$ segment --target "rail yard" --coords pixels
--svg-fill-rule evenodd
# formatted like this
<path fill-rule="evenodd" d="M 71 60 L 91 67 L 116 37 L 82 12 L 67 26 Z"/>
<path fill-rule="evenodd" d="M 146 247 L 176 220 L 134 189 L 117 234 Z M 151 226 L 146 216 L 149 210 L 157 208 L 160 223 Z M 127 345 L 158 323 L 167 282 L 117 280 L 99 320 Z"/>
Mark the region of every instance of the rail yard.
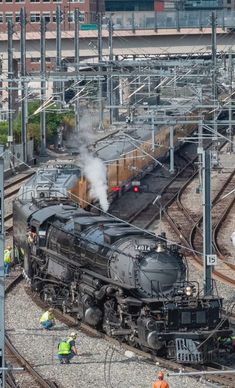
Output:
<path fill-rule="evenodd" d="M 178 37 L 183 53 L 171 55 L 167 47 L 162 47 L 162 53 L 154 56 L 140 48 L 139 52 L 118 55 L 113 46 L 113 38 L 123 40 L 118 34 L 118 14 L 98 12 L 93 19 L 82 19 L 83 13 L 78 9 L 68 10 L 70 19 L 67 26 L 65 9 L 55 3 L 54 22 L 56 36 L 55 65 L 46 66 L 50 54 L 45 15 L 41 15 L 37 25 L 29 21 L 25 7 L 20 9 L 19 24 L 8 21 L 8 68 L 1 80 L 7 103 L 7 112 L 2 118 L 4 131 L 0 155 L 0 212 L 0 388 L 87 388 L 95 386 L 102 388 L 150 388 L 156 378 L 156 372 L 163 371 L 170 387 L 234 387 L 235 368 L 235 245 L 233 237 L 235 230 L 234 51 L 219 51 L 221 37 L 217 30 L 222 20 L 213 10 L 203 12 L 209 21 L 211 44 L 205 51 L 184 53 L 184 37 Z M 30 50 L 26 32 L 35 30 L 40 26 L 40 68 L 29 64 Z M 79 40 L 82 28 L 93 30 L 89 45 L 94 61 L 81 58 Z M 61 27 L 73 35 L 74 50 L 69 57 L 63 59 Z M 131 24 L 132 34 L 142 22 L 141 15 L 133 12 Z M 16 31 L 20 31 L 20 63 L 16 57 Z M 155 27 L 159 10 L 154 12 Z M 228 38 L 234 32 L 227 27 Z"/>

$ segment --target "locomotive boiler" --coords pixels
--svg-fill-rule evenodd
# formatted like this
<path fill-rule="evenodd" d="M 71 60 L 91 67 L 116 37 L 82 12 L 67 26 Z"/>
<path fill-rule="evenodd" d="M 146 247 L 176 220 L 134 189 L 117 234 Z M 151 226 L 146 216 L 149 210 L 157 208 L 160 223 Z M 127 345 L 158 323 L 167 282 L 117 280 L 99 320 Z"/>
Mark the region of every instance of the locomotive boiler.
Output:
<path fill-rule="evenodd" d="M 197 282 L 187 282 L 187 270 L 185 260 L 175 245 L 168 246 L 164 235 L 156 236 L 110 216 L 88 212 L 64 198 L 44 198 L 27 201 L 18 198 L 14 204 L 14 246 L 23 262 L 25 276 L 30 282 L 32 288 L 37 291 L 48 304 L 55 306 L 113 337 L 137 347 L 174 359 L 181 363 L 203 363 L 212 359 L 218 355 L 218 338 L 227 337 L 230 333 L 228 321 L 221 318 L 222 300 L 214 296 L 200 297 Z M 25 237 L 29 233 L 33 233 L 35 239 L 28 241 Z"/>

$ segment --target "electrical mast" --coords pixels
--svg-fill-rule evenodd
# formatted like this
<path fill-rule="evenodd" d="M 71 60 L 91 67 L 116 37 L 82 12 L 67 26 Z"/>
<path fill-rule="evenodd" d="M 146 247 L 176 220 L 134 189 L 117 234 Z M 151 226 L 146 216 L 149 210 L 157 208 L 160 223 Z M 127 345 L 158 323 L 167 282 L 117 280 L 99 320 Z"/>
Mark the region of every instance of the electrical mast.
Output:
<path fill-rule="evenodd" d="M 5 369 L 4 371 L 5 365 L 5 311 L 4 307 L 5 299 L 5 285 L 4 262 L 4 160 L 2 155 L 3 153 L 3 147 L 4 146 L 0 145 L 0 218 L 0 276 L 0 388 L 5 388 Z"/>
<path fill-rule="evenodd" d="M 40 45 L 40 52 L 41 56 L 40 60 L 40 64 L 41 86 L 41 97 L 40 95 L 41 103 L 41 107 L 44 104 L 46 96 L 46 83 L 45 78 L 46 66 L 46 62 L 45 53 L 46 49 L 45 45 L 46 45 L 45 35 L 46 29 L 46 25 L 45 16 L 41 16 L 41 23 L 40 30 L 41 34 Z M 46 153 L 46 113 L 44 107 L 40 112 L 40 138 L 41 142 L 40 155 L 45 157 Z"/>
<path fill-rule="evenodd" d="M 99 77 L 98 90 L 99 110 L 99 130 L 103 130 L 103 102 L 102 83 L 101 75 L 102 69 L 101 63 L 102 61 L 102 14 L 100 11 L 98 14 L 98 36 L 97 40 L 98 46 L 98 51 L 99 71 Z"/>
<path fill-rule="evenodd" d="M 75 36 L 74 41 L 75 61 L 75 68 L 76 74 L 79 74 L 80 53 L 80 23 L 79 18 L 80 14 L 79 9 L 75 9 Z M 79 131 L 80 125 L 80 113 L 79 94 L 79 88 L 76 88 L 76 94 L 77 94 L 75 102 L 75 127 L 77 132 Z M 78 84 L 79 86 L 79 82 L 78 80 Z"/>
<path fill-rule="evenodd" d="M 12 19 L 8 20 L 8 142 L 10 151 L 13 153 L 13 94 L 13 89 L 12 91 L 13 85 L 13 34 L 13 28 Z"/>
<path fill-rule="evenodd" d="M 27 163 L 27 106 L 27 82 L 25 78 L 26 78 L 26 17 L 25 8 L 21 8 L 20 13 L 20 23 L 21 27 L 20 40 L 20 60 L 21 66 L 20 70 L 21 82 L 21 125 L 22 129 L 21 130 L 21 140 L 23 147 L 23 161 Z"/>

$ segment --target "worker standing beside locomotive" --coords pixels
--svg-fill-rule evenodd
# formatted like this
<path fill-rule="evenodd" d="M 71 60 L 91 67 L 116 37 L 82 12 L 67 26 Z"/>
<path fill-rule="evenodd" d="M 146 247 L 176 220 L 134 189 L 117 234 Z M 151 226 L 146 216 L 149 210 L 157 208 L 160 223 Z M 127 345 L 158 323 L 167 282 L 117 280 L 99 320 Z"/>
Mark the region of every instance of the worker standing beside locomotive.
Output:
<path fill-rule="evenodd" d="M 12 255 L 12 248 L 10 246 L 6 246 L 8 247 L 4 250 L 4 270 L 5 276 L 8 276 L 9 274 L 10 268 L 12 264 L 13 260 Z"/>

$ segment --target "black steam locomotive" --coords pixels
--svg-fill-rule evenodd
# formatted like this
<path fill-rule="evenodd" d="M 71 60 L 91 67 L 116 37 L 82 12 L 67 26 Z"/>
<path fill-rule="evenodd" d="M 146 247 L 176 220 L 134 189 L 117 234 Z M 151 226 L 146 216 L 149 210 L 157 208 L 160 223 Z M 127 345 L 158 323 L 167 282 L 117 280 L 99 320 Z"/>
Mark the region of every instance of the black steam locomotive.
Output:
<path fill-rule="evenodd" d="M 156 237 L 118 220 L 108 216 L 93 214 L 77 207 L 67 200 L 39 198 L 28 201 L 16 200 L 14 204 L 14 245 L 24 263 L 24 273 L 31 283 L 32 288 L 40 293 L 41 297 L 50 304 L 76 316 L 81 320 L 120 340 L 135 346 L 176 360 L 180 363 L 205 363 L 218 355 L 218 338 L 227 337 L 230 333 L 228 322 L 221 317 L 222 300 L 216 297 L 200 297 L 197 283 L 186 281 L 187 270 L 184 260 L 176 246 L 168 246 L 163 236 Z"/>

